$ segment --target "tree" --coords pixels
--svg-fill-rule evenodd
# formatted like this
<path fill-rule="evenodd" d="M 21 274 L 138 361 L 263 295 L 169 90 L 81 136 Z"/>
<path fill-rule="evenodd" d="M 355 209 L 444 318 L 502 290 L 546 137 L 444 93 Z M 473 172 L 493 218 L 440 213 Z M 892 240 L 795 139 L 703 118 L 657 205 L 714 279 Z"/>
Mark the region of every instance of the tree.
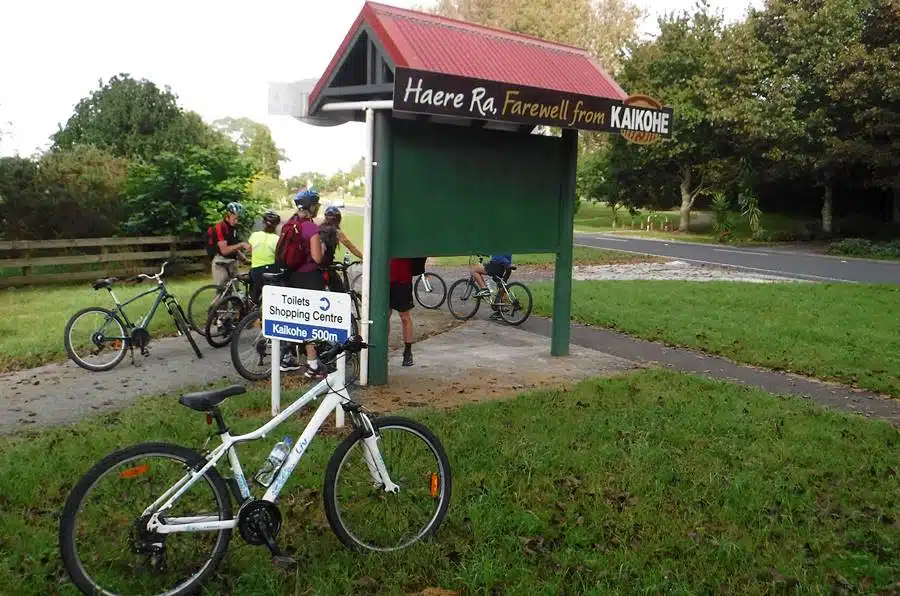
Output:
<path fill-rule="evenodd" d="M 900 61 L 900 3 L 895 0 L 873 0 L 870 8 L 864 12 L 862 34 L 839 55 L 837 84 L 829 89 L 829 99 L 850 106 L 853 116 L 848 133 L 835 145 L 835 151 L 848 162 L 860 165 L 870 170 L 869 185 L 892 191 L 891 222 L 900 223 L 900 69 L 896 68 Z"/>
<path fill-rule="evenodd" d="M 54 149 L 69 149 L 80 144 L 89 144 L 119 157 L 150 159 L 165 151 L 177 151 L 183 147 L 191 145 L 209 146 L 211 142 L 219 142 L 215 136 L 196 114 L 184 114 L 177 104 L 177 98 L 168 87 L 162 89 L 147 79 L 134 80 L 127 73 L 113 76 L 106 84 L 101 79 L 99 88 L 78 102 L 71 118 L 52 137 Z"/>
<path fill-rule="evenodd" d="M 694 13 L 669 14 L 659 20 L 660 34 L 656 39 L 635 46 L 624 64 L 620 78 L 624 86 L 634 93 L 642 93 L 656 98 L 674 109 L 675 118 L 672 137 L 654 144 L 642 146 L 630 144 L 618 137 L 611 138 L 607 162 L 609 184 L 616 186 L 605 190 L 611 199 L 663 206 L 675 196 L 669 188 L 677 182 L 680 202 L 680 231 L 687 231 L 690 227 L 690 214 L 696 200 L 714 181 L 726 178 L 727 167 L 725 154 L 727 133 L 721 129 L 717 120 L 716 107 L 719 103 L 719 73 L 721 69 L 721 45 L 724 21 L 720 14 L 712 14 L 706 0 L 698 3 Z"/>
<path fill-rule="evenodd" d="M 308 186 L 321 191 L 326 187 L 328 178 L 319 172 L 304 172 L 296 176 L 289 178 L 286 182 L 286 186 L 289 193 L 295 194 Z"/>
<path fill-rule="evenodd" d="M 797 126 L 791 135 L 783 140 L 786 161 L 793 168 L 809 172 L 823 189 L 822 206 L 822 230 L 830 234 L 833 228 L 834 188 L 836 179 L 846 165 L 840 147 L 853 128 L 853 112 L 847 104 L 833 101 L 830 93 L 842 83 L 841 58 L 848 49 L 856 46 L 864 28 L 864 15 L 871 0 L 767 0 L 764 11 L 751 10 L 749 21 L 754 34 L 770 55 L 774 66 L 774 77 L 786 86 L 785 104 L 770 106 L 775 110 L 789 112 Z"/>
<path fill-rule="evenodd" d="M 129 216 L 123 226 L 125 233 L 140 235 L 190 234 L 200 232 L 222 217 L 225 205 L 233 201 L 242 202 L 247 210 L 245 221 L 253 221 L 266 207 L 248 193 L 254 174 L 254 166 L 240 154 L 233 143 L 221 143 L 211 148 L 189 147 L 181 153 L 164 152 L 149 162 L 136 162 L 130 167 L 126 186 L 124 207 Z"/>
<path fill-rule="evenodd" d="M 7 239 L 31 239 L 32 231 L 40 229 L 49 218 L 50 206 L 41 191 L 37 163 L 33 160 L 16 156 L 0 158 L 0 237 Z"/>
<path fill-rule="evenodd" d="M 277 147 L 271 135 L 270 129 L 265 125 L 254 121 L 248 118 L 235 118 L 227 117 L 215 121 L 212 125 L 237 144 L 240 150 L 254 165 L 258 171 L 272 178 L 278 178 L 280 174 L 279 162 L 288 160 L 283 150 Z"/>

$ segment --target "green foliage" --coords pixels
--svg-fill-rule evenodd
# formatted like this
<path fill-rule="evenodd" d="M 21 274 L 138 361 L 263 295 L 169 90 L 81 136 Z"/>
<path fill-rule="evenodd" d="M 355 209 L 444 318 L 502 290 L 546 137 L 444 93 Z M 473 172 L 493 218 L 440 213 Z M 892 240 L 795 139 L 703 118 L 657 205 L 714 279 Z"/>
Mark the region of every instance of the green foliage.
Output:
<path fill-rule="evenodd" d="M 253 165 L 241 155 L 236 146 L 230 143 L 222 143 L 210 148 L 190 147 L 180 154 L 166 152 L 147 163 L 141 162 L 133 164 L 128 175 L 124 207 L 129 216 L 122 226 L 127 234 L 142 235 L 188 234 L 200 232 L 222 217 L 225 205 L 233 200 L 243 203 L 248 212 L 242 222 L 251 222 L 266 206 L 259 202 L 259 197 L 248 192 L 254 171 Z"/>
<path fill-rule="evenodd" d="M 177 97 L 167 88 L 161 89 L 147 79 L 135 80 L 125 73 L 113 77 L 106 83 L 100 82 L 100 87 L 78 102 L 72 115 L 53 137 L 54 149 L 70 149 L 77 145 L 90 144 L 119 157 L 150 159 L 165 151 L 179 152 L 183 147 L 192 145 L 209 146 L 211 142 L 219 142 L 219 137 L 208 128 L 196 114 L 184 114 L 177 104 Z"/>
<path fill-rule="evenodd" d="M 711 202 L 711 210 L 713 217 L 713 231 L 721 237 L 726 232 L 729 230 L 731 222 L 731 207 L 730 202 L 727 196 L 724 192 L 718 191 L 713 194 Z"/>
<path fill-rule="evenodd" d="M 753 238 L 758 237 L 762 230 L 760 225 L 760 221 L 762 214 L 757 196 L 750 194 L 739 194 L 738 201 L 742 214 L 748 222 Z"/>
<path fill-rule="evenodd" d="M 288 193 L 293 195 L 306 187 L 311 182 L 310 186 L 321 191 L 325 189 L 327 185 L 328 179 L 325 175 L 317 172 L 304 172 L 296 176 L 289 178 L 286 182 Z"/>
<path fill-rule="evenodd" d="M 831 244 L 826 251 L 830 254 L 865 257 L 900 259 L 900 241 L 895 241 L 884 243 L 876 243 L 867 239 L 857 238 L 848 238 L 841 241 Z"/>
<path fill-rule="evenodd" d="M 262 205 L 268 207 L 274 207 L 280 205 L 283 199 L 286 195 L 286 189 L 283 181 L 263 174 L 256 174 L 251 182 L 248 191 L 248 199 L 250 203 Z"/>
<path fill-rule="evenodd" d="M 232 118 L 228 117 L 215 121 L 212 125 L 226 135 L 236 143 L 240 150 L 254 166 L 257 172 L 261 173 L 271 178 L 279 178 L 280 174 L 279 162 L 287 160 L 283 150 L 277 147 L 271 135 L 270 129 L 265 125 L 254 121 L 248 118 Z"/>
<path fill-rule="evenodd" d="M 34 230 L 40 230 L 47 220 L 50 207 L 44 200 L 39 177 L 37 163 L 29 159 L 16 156 L 0 158 L 0 237 L 7 239 L 23 239 L 31 237 Z"/>

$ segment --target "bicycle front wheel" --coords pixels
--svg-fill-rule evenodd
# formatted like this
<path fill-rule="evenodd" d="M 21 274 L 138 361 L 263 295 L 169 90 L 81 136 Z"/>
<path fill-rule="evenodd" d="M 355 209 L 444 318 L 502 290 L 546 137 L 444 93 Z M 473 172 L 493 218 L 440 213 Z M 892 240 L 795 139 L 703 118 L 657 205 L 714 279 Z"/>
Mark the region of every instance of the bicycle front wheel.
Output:
<path fill-rule="evenodd" d="M 437 309 L 444 303 L 447 294 L 447 290 L 445 282 L 437 273 L 426 272 L 420 275 L 416 281 L 414 288 L 414 294 L 417 301 L 422 306 L 427 309 Z"/>
<path fill-rule="evenodd" d="M 469 277 L 455 281 L 450 287 L 447 293 L 447 301 L 448 307 L 451 313 L 456 319 L 463 320 L 467 320 L 473 317 L 477 312 L 480 305 L 480 299 L 476 294 L 478 289 L 474 282 Z"/>
<path fill-rule="evenodd" d="M 198 333 L 203 334 L 205 324 L 210 314 L 214 308 L 224 287 L 211 284 L 203 286 L 196 290 L 189 300 L 187 312 L 189 325 Z"/>
<path fill-rule="evenodd" d="M 404 418 L 392 416 L 373 420 L 378 452 L 373 458 L 363 438 L 362 428 L 358 428 L 337 447 L 327 466 L 324 486 L 325 512 L 331 528 L 344 545 L 354 550 L 393 551 L 404 549 L 435 533 L 446 515 L 450 500 L 452 483 L 449 461 L 439 439 L 423 425 Z M 393 492 L 387 491 L 385 482 L 373 467 L 379 456 L 387 470 L 390 482 L 399 488 Z"/>
<path fill-rule="evenodd" d="M 233 330 L 244 316 L 244 303 L 237 296 L 229 296 L 220 302 L 211 312 L 205 325 L 204 334 L 208 342 L 212 347 L 219 348 L 223 347 L 230 342 Z"/>
<path fill-rule="evenodd" d="M 179 595 L 193 592 L 213 572 L 226 552 L 231 536 L 231 529 L 213 531 L 160 534 L 146 529 L 150 513 L 145 511 L 169 489 L 201 468 L 206 462 L 198 453 L 186 448 L 163 443 L 149 443 L 130 447 L 107 456 L 83 476 L 69 495 L 61 517 L 59 529 L 59 547 L 65 568 L 75 585 L 85 594 L 166 594 Z M 176 523 L 180 520 L 213 521 L 234 519 L 225 482 L 215 469 L 210 469 L 181 496 L 165 514 L 167 523 Z"/>
<path fill-rule="evenodd" d="M 230 354 L 234 367 L 241 376 L 251 381 L 259 381 L 270 377 L 272 352 L 271 341 L 263 335 L 262 323 L 259 309 L 254 309 L 239 322 L 231 334 Z"/>

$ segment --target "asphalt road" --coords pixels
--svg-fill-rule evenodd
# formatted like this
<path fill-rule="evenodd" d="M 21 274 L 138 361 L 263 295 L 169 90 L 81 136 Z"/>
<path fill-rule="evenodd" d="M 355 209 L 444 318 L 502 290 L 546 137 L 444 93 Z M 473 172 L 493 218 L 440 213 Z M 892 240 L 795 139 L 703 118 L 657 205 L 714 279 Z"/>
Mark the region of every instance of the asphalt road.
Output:
<path fill-rule="evenodd" d="M 809 253 L 793 248 L 724 247 L 695 243 L 615 237 L 611 235 L 599 233 L 575 233 L 575 244 L 585 246 L 672 258 L 690 262 L 741 268 L 773 275 L 817 281 L 900 284 L 900 262 L 835 257 Z"/>

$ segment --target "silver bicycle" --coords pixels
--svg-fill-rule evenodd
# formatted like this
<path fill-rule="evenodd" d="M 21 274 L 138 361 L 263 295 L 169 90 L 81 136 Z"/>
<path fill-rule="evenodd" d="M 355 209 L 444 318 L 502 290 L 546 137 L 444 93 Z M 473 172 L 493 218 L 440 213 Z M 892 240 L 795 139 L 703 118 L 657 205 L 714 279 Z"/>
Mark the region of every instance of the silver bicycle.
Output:
<path fill-rule="evenodd" d="M 283 522 L 277 498 L 328 415 L 341 405 L 355 428 L 334 450 L 326 467 L 323 496 L 325 513 L 332 530 L 344 545 L 358 551 L 397 551 L 434 534 L 447 513 L 452 487 L 450 464 L 440 440 L 424 425 L 398 416 L 371 418 L 343 387 L 335 388 L 337 359 L 368 347 L 357 336 L 321 355 L 330 373 L 274 418 L 250 433 L 232 436 L 219 407 L 227 398 L 245 393 L 241 385 L 183 395 L 178 403 L 197 412 L 206 412 L 207 424 L 214 424 L 222 444 L 202 454 L 188 448 L 166 443 L 144 443 L 113 452 L 90 469 L 73 488 L 64 507 L 59 528 L 59 544 L 64 566 L 75 585 L 86 594 L 115 594 L 130 593 L 180 595 L 195 591 L 222 561 L 235 528 L 247 544 L 267 546 L 277 567 L 291 568 L 297 563 L 280 550 L 277 538 Z M 295 444 L 288 438 L 278 443 L 253 479 L 267 490 L 260 499 L 252 495 L 235 446 L 265 437 L 304 406 L 327 393 Z M 227 483 L 216 467 L 226 457 L 232 474 Z"/>

